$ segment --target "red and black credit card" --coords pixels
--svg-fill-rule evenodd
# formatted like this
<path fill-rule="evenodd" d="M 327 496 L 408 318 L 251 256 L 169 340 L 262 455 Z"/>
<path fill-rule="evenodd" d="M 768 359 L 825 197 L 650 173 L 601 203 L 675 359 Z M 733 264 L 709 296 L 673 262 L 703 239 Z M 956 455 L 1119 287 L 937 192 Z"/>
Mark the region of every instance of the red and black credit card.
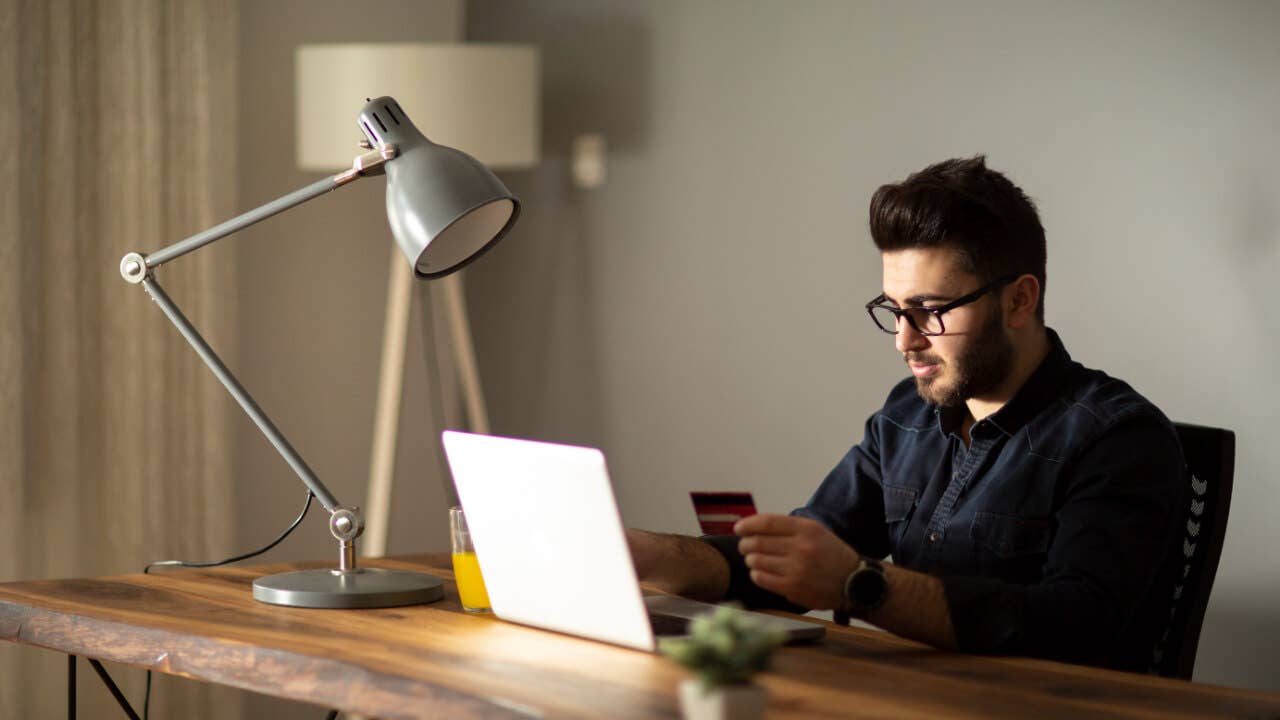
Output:
<path fill-rule="evenodd" d="M 690 492 L 702 534 L 710 535 L 727 535 L 733 533 L 733 526 L 739 519 L 753 515 L 757 512 L 751 493 L 747 492 Z"/>

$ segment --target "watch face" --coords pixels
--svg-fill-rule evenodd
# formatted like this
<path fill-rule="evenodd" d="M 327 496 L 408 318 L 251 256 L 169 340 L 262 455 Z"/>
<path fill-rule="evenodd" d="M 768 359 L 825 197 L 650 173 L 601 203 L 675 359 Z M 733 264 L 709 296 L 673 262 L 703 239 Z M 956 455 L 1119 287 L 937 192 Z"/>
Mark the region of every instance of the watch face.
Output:
<path fill-rule="evenodd" d="M 846 595 L 855 608 L 859 610 L 871 609 L 879 605 L 884 599 L 887 592 L 887 584 L 882 572 L 868 566 L 863 566 L 852 574 L 846 587 Z"/>

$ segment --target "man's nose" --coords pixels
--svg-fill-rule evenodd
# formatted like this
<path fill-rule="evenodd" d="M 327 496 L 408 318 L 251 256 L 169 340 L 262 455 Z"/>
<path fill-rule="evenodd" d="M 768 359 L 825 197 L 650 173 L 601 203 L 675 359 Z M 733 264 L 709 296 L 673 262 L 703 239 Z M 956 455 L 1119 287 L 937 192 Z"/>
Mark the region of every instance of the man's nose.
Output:
<path fill-rule="evenodd" d="M 926 349 L 930 343 L 927 336 L 922 335 L 905 317 L 899 317 L 896 324 L 895 347 L 901 353 Z"/>

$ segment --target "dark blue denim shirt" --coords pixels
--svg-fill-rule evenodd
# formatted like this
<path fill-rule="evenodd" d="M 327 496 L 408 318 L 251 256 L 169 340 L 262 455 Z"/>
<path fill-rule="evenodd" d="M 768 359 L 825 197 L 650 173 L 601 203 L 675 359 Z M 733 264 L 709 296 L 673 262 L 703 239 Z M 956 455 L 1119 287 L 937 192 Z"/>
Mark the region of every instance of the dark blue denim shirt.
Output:
<path fill-rule="evenodd" d="M 972 427 L 970 446 L 959 435 L 965 408 L 938 408 L 921 400 L 911 377 L 895 386 L 883 408 L 867 421 L 863 440 L 851 449 L 796 514 L 822 522 L 858 552 L 941 578 L 959 647 L 967 652 L 1019 654 L 1139 671 L 1149 667 L 1151 651 L 1164 624 L 1178 557 L 1178 518 L 1187 485 L 1180 445 L 1170 420 L 1127 384 L 1072 361 L 1056 333 L 1049 329 L 1049 355 L 1008 404 Z M 731 562 L 731 596 L 755 606 L 789 606 L 783 599 L 752 585 L 733 537 L 707 537 Z"/>

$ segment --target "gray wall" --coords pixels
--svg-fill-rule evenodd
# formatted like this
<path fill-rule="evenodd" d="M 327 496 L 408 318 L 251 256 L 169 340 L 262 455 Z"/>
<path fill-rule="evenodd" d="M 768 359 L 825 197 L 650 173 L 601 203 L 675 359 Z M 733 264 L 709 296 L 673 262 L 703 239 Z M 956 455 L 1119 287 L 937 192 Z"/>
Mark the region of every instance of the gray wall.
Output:
<path fill-rule="evenodd" d="M 1279 387 L 1273 367 L 1280 345 L 1275 277 L 1280 268 L 1280 161 L 1279 4 L 1266 2 L 930 3 L 561 0 L 471 0 L 465 33 L 470 41 L 536 41 L 543 51 L 545 160 L 539 170 L 508 178 L 527 210 L 512 237 L 471 271 L 469 293 L 484 381 L 497 433 L 598 445 L 608 453 L 624 518 L 636 526 L 687 533 L 696 530 L 686 493 L 695 488 L 751 489 L 763 508 L 782 511 L 801 503 L 853 441 L 903 369 L 888 339 L 872 328 L 860 305 L 879 291 L 879 260 L 866 231 L 866 204 L 874 188 L 942 158 L 984 152 L 1037 200 L 1050 238 L 1047 316 L 1077 359 L 1130 381 L 1174 418 L 1234 428 L 1239 442 L 1235 499 L 1223 558 L 1200 649 L 1197 680 L 1280 691 L 1280 618 L 1275 603 L 1280 567 L 1271 556 L 1280 501 L 1280 445 L 1268 436 Z M 575 133 L 602 131 L 611 143 L 608 184 L 596 191 L 575 191 L 567 180 L 566 147 Z"/>

